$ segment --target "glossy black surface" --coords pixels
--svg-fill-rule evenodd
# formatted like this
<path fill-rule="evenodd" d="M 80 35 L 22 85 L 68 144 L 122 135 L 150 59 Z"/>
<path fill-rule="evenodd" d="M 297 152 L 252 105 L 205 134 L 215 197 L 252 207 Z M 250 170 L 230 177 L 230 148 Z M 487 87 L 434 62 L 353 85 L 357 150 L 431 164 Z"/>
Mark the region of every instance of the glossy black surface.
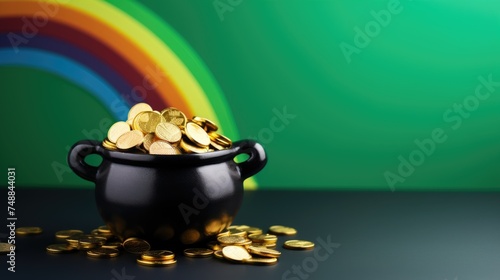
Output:
<path fill-rule="evenodd" d="M 243 196 L 243 180 L 259 172 L 265 165 L 267 160 L 263 146 L 253 141 L 247 140 L 235 142 L 231 149 L 201 154 L 177 155 L 152 155 L 127 153 L 107 150 L 97 141 L 84 140 L 75 144 L 70 151 L 68 158 L 69 166 L 82 178 L 95 182 L 95 195 L 98 211 L 105 222 L 111 229 L 113 233 L 123 239 L 130 237 L 141 237 L 156 245 L 175 247 L 191 246 L 215 235 L 226 228 L 233 220 L 242 202 Z M 98 154 L 104 159 L 98 167 L 89 166 L 84 160 L 89 154 Z M 240 154 L 248 154 L 250 158 L 240 163 L 235 163 L 233 159 Z"/>
<path fill-rule="evenodd" d="M 47 245 L 62 242 L 53 236 L 57 230 L 75 228 L 89 232 L 103 223 L 94 204 L 94 190 L 46 188 L 26 189 L 18 187 L 16 193 L 17 226 L 40 226 L 45 230 L 42 234 L 34 236 L 17 236 L 16 273 L 7 272 L 7 255 L 0 255 L 0 279 L 140 280 L 145 279 L 184 279 L 293 280 L 302 279 L 293 269 L 309 280 L 500 280 L 500 193 L 440 192 L 357 192 L 323 191 L 269 191 L 261 190 L 245 192 L 243 203 L 233 223 L 251 225 L 265 229 L 274 224 L 283 224 L 295 227 L 298 232 L 296 236 L 278 237 L 278 249 L 283 253 L 275 266 L 255 266 L 227 263 L 213 257 L 193 259 L 177 254 L 177 264 L 170 267 L 143 267 L 136 263 L 137 256 L 124 252 L 115 259 L 91 259 L 82 252 L 71 254 L 55 255 L 44 252 Z M 282 245 L 286 239 L 302 239 L 314 241 L 317 245 L 316 251 L 294 251 L 283 249 Z M 0 230 L 0 243 L 7 240 L 7 229 L 4 225 Z M 332 249 L 329 253 L 318 239 L 332 242 Z M 7 201 L 7 190 L 0 193 L 0 200 Z M 7 211 L 1 211 L 0 218 L 6 221 Z"/>

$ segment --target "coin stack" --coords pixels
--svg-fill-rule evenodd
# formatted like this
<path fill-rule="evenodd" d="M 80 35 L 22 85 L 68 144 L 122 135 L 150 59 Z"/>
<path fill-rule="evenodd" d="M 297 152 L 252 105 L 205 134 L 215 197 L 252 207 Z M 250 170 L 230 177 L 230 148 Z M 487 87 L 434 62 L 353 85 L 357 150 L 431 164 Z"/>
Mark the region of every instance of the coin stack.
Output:
<path fill-rule="evenodd" d="M 191 119 L 187 119 L 186 115 L 181 111 L 172 107 L 167 108 L 160 112 L 153 110 L 151 106 L 145 103 L 138 103 L 133 106 L 128 113 L 128 120 L 115 122 L 109 129 L 107 137 L 102 143 L 103 147 L 109 150 L 114 150 L 165 155 L 170 155 L 192 153 L 202 153 L 230 148 L 232 144 L 231 140 L 225 136 L 217 132 L 218 126 L 210 120 L 202 117 L 195 116 Z"/>

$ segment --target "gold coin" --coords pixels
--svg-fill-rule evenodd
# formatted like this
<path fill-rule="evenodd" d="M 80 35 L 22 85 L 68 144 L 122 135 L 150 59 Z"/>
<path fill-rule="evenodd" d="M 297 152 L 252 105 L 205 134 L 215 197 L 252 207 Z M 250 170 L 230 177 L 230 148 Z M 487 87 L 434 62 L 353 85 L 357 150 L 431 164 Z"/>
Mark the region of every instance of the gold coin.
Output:
<path fill-rule="evenodd" d="M 92 249 L 86 252 L 87 256 L 97 258 L 111 258 L 116 257 L 119 255 L 119 251 L 117 249 L 103 248 L 95 248 L 97 249 Z"/>
<path fill-rule="evenodd" d="M 46 247 L 46 251 L 50 253 L 68 253 L 76 250 L 75 249 L 75 248 L 67 244 L 53 244 Z"/>
<path fill-rule="evenodd" d="M 112 242 L 107 242 L 101 246 L 101 248 L 118 249 L 120 249 L 122 247 L 122 243 L 118 241 L 114 241 Z"/>
<path fill-rule="evenodd" d="M 110 228 L 106 225 L 103 225 L 98 227 L 98 231 L 102 233 L 111 233 L 111 232 Z"/>
<path fill-rule="evenodd" d="M 231 235 L 227 236 L 221 236 L 217 238 L 218 242 L 222 244 L 231 245 L 239 245 L 243 243 L 246 243 L 246 239 L 244 237 L 235 235 Z"/>
<path fill-rule="evenodd" d="M 55 233 L 55 237 L 61 239 L 66 239 L 71 237 L 75 235 L 83 235 L 83 231 L 74 229 L 69 229 L 71 230 L 65 230 L 59 231 Z M 78 242 L 78 240 L 75 241 Z"/>
<path fill-rule="evenodd" d="M 169 260 L 174 259 L 175 255 L 172 251 L 166 250 L 149 250 L 151 251 L 147 251 L 142 254 L 141 257 L 144 260 Z"/>
<path fill-rule="evenodd" d="M 218 144 L 213 141 L 210 142 L 210 147 L 211 147 L 215 150 L 222 150 L 226 149 L 225 147 Z"/>
<path fill-rule="evenodd" d="M 155 141 L 156 137 L 155 133 L 149 133 L 144 136 L 143 145 L 146 150 L 149 151 L 150 149 L 151 144 Z"/>
<path fill-rule="evenodd" d="M 227 230 L 224 230 L 217 234 L 217 237 L 226 236 L 230 235 L 230 234 L 229 230 L 225 229 Z"/>
<path fill-rule="evenodd" d="M 149 151 L 150 154 L 167 155 L 171 155 L 180 154 L 179 150 L 175 147 L 172 146 L 168 141 L 162 140 L 158 140 L 151 144 Z"/>
<path fill-rule="evenodd" d="M 236 235 L 245 237 L 247 236 L 247 232 L 243 230 L 241 230 L 237 228 L 233 228 L 229 227 L 228 229 L 230 233 L 230 235 Z"/>
<path fill-rule="evenodd" d="M 221 246 L 216 242 L 218 241 L 211 241 L 207 243 L 207 247 L 215 251 L 218 250 L 222 249 L 221 248 Z"/>
<path fill-rule="evenodd" d="M 255 227 L 248 227 L 243 230 L 246 231 L 248 235 L 253 234 L 262 234 L 262 229 Z M 240 230 L 242 230 L 241 228 Z"/>
<path fill-rule="evenodd" d="M 223 250 L 215 250 L 217 251 L 213 251 L 215 252 L 213 253 L 215 257 L 220 259 L 224 259 L 224 257 L 222 251 Z"/>
<path fill-rule="evenodd" d="M 276 244 L 278 243 L 260 243 L 261 246 L 266 246 L 264 247 L 272 249 L 276 248 Z"/>
<path fill-rule="evenodd" d="M 102 237 L 106 239 L 109 239 L 114 236 L 111 232 L 102 232 L 98 230 L 100 229 L 95 229 L 91 231 L 91 235 Z"/>
<path fill-rule="evenodd" d="M 177 262 L 175 259 L 163 260 L 146 260 L 139 258 L 136 260 L 138 264 L 145 266 L 166 266 L 174 264 Z"/>
<path fill-rule="evenodd" d="M 244 229 L 248 227 L 247 225 L 231 225 L 227 227 L 228 230 L 242 228 L 240 229 Z"/>
<path fill-rule="evenodd" d="M 150 250 L 150 244 L 146 241 L 142 239 L 134 237 L 132 237 L 127 239 L 123 242 L 123 246 L 125 250 L 131 253 L 136 254 L 142 254 L 145 252 Z"/>
<path fill-rule="evenodd" d="M 209 132 L 218 130 L 218 126 L 212 121 L 208 119 L 202 117 L 194 116 L 192 119 L 193 123 L 194 122 L 203 128 L 204 128 L 205 131 Z"/>
<path fill-rule="evenodd" d="M 12 249 L 15 249 L 15 245 L 14 245 L 7 243 L 0 243 L 0 254 L 5 254 L 9 253 Z"/>
<path fill-rule="evenodd" d="M 204 248 L 189 248 L 184 250 L 184 255 L 188 257 L 208 257 L 212 255 L 213 254 L 213 250 Z"/>
<path fill-rule="evenodd" d="M 151 111 L 153 110 L 149 104 L 145 103 L 138 103 L 131 107 L 131 108 L 128 113 L 128 120 L 134 120 L 135 117 L 140 113 L 146 111 Z"/>
<path fill-rule="evenodd" d="M 267 265 L 276 264 L 278 260 L 277 258 L 257 258 L 251 257 L 253 258 L 241 260 L 243 263 L 250 264 L 263 265 Z"/>
<path fill-rule="evenodd" d="M 161 113 L 167 122 L 171 123 L 179 127 L 184 127 L 187 121 L 185 114 L 181 111 L 173 107 L 171 107 L 163 110 Z"/>
<path fill-rule="evenodd" d="M 189 153 L 204 153 L 208 151 L 208 149 L 199 147 L 193 144 L 190 143 L 192 142 L 183 138 L 180 142 L 179 145 L 179 146 L 184 152 Z"/>
<path fill-rule="evenodd" d="M 107 139 L 105 139 L 104 141 L 103 139 L 102 146 L 109 150 L 116 150 L 119 148 L 117 148 L 115 143 L 113 143 Z"/>
<path fill-rule="evenodd" d="M 239 243 L 238 245 L 246 247 L 251 245 L 252 243 L 252 241 L 248 239 L 246 239 L 245 242 Z"/>
<path fill-rule="evenodd" d="M 271 249 L 264 247 L 250 246 L 246 249 L 248 249 L 249 253 L 261 256 L 268 257 L 272 257 L 276 258 L 280 257 L 281 253 L 279 251 Z"/>
<path fill-rule="evenodd" d="M 16 229 L 16 233 L 20 235 L 34 235 L 42 233 L 42 231 L 43 231 L 41 227 L 20 227 Z"/>
<path fill-rule="evenodd" d="M 314 243 L 309 241 L 301 240 L 288 240 L 284 243 L 283 247 L 289 249 L 302 250 L 306 249 L 310 249 L 314 248 Z"/>
<path fill-rule="evenodd" d="M 76 233 L 65 239 L 72 247 L 78 247 L 79 245 L 79 239 L 84 237 L 88 235 L 86 235 L 82 233 Z"/>
<path fill-rule="evenodd" d="M 216 132 L 210 132 L 208 134 L 211 141 L 222 146 L 226 148 L 230 147 L 232 145 L 232 141 L 227 137 L 223 135 Z"/>
<path fill-rule="evenodd" d="M 136 130 L 132 130 L 124 134 L 119 137 L 116 144 L 117 148 L 124 150 L 130 149 L 135 147 L 139 145 L 143 142 L 144 136 L 140 131 Z"/>
<path fill-rule="evenodd" d="M 180 141 L 182 137 L 182 132 L 179 127 L 171 123 L 167 122 L 163 123 L 161 123 L 156 126 L 155 133 L 156 137 L 167 141 L 171 143 L 175 143 Z"/>
<path fill-rule="evenodd" d="M 127 132 L 131 130 L 131 128 L 129 124 L 123 121 L 119 121 L 115 123 L 109 128 L 107 135 L 107 138 L 110 142 L 115 143 L 120 136 Z"/>
<path fill-rule="evenodd" d="M 297 233 L 296 229 L 293 228 L 280 225 L 274 225 L 269 228 L 269 232 L 270 232 L 277 235 L 294 235 Z"/>
<path fill-rule="evenodd" d="M 255 243 L 276 243 L 277 239 L 277 237 L 276 235 L 268 234 L 252 234 L 247 237 Z"/>
<path fill-rule="evenodd" d="M 78 244 L 80 248 L 86 249 L 98 247 L 102 246 L 106 241 L 107 240 L 106 238 L 95 235 L 85 235 L 87 236 L 80 237 L 78 240 Z"/>
<path fill-rule="evenodd" d="M 225 258 L 234 261 L 240 262 L 244 260 L 249 259 L 252 257 L 244 247 L 231 245 L 232 246 L 227 246 L 222 249 L 222 253 L 224 257 Z"/>
<path fill-rule="evenodd" d="M 194 144 L 201 147 L 205 147 L 209 146 L 210 142 L 210 138 L 205 130 L 194 122 L 188 122 L 186 125 L 185 129 L 186 135 Z"/>
<path fill-rule="evenodd" d="M 133 129 L 141 131 L 144 134 L 155 132 L 156 128 L 157 125 L 161 123 L 166 122 L 164 117 L 159 113 L 151 111 L 145 111 L 147 112 L 142 112 L 137 115 L 134 119 L 133 124 Z"/>

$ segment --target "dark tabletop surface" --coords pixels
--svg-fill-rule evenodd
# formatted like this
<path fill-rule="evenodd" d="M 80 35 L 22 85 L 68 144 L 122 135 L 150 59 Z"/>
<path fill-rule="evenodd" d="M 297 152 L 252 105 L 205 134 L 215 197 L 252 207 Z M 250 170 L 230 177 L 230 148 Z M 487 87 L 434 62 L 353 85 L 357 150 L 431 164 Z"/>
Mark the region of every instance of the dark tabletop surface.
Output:
<path fill-rule="evenodd" d="M 290 237 L 280 237 L 277 249 L 283 253 L 277 264 L 272 266 L 257 266 L 226 263 L 215 258 L 191 259 L 178 254 L 176 264 L 170 267 L 151 268 L 136 265 L 135 256 L 127 253 L 113 259 L 90 259 L 81 252 L 73 254 L 53 255 L 45 252 L 46 245 L 57 243 L 54 237 L 55 232 L 62 229 L 77 228 L 88 232 L 102 224 L 94 203 L 93 190 L 17 189 L 16 195 L 17 226 L 41 226 L 45 231 L 39 236 L 16 236 L 17 249 L 15 273 L 8 272 L 7 255 L 0 255 L 0 279 L 113 279 L 117 280 L 166 279 L 288 279 L 292 280 L 321 279 L 445 280 L 463 280 L 500 279 L 500 193 L 432 192 L 398 192 L 252 191 L 245 194 L 244 202 L 233 224 L 255 225 L 264 229 L 274 224 L 282 224 L 295 227 L 298 231 L 297 235 Z M 311 251 L 290 251 L 281 247 L 286 239 L 304 239 L 316 242 L 316 249 Z M 7 196 L 5 191 L 0 196 L 5 206 L 0 217 L 7 224 Z M 5 242 L 8 229 L 4 225 L 0 230 L 0 241 Z"/>

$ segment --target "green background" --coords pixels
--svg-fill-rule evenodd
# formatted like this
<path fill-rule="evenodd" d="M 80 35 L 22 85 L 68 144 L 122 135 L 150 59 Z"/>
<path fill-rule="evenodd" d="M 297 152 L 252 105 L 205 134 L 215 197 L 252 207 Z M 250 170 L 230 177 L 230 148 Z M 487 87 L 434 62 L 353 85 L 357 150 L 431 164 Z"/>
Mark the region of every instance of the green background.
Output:
<path fill-rule="evenodd" d="M 140 1 L 174 28 L 198 54 L 212 73 L 226 97 L 242 138 L 255 138 L 265 146 L 269 159 L 268 165 L 256 176 L 260 188 L 350 189 L 397 190 L 500 190 L 500 129 L 500 87 L 482 88 L 483 94 L 491 94 L 465 115 L 451 111 L 452 122 L 442 116 L 466 100 L 473 102 L 476 87 L 481 84 L 478 77 L 500 81 L 500 17 L 500 2 L 493 1 L 400 1 L 400 12 L 392 15 L 389 21 L 370 37 L 370 42 L 351 55 L 349 64 L 340 47 L 343 42 L 355 46 L 355 28 L 365 29 L 375 19 L 370 11 L 386 10 L 392 1 L 231 1 L 233 8 L 219 15 L 213 1 L 151 1 Z M 36 70 L 11 67 L 0 67 L 2 136 L 0 142 L 2 151 L 0 168 L 17 167 L 17 186 L 92 187 L 90 183 L 76 176 L 67 168 L 66 157 L 69 146 L 81 139 L 93 138 L 102 139 L 113 118 L 97 100 L 80 88 L 54 75 Z M 441 128 L 448 138 L 442 143 L 437 143 L 434 150 L 423 158 L 423 163 L 414 167 L 414 172 L 391 187 L 383 174 L 390 172 L 397 175 L 401 157 L 408 160 L 412 152 L 418 149 L 414 141 L 428 139 L 435 128 Z M 272 131 L 270 123 L 283 108 L 294 117 L 279 131 Z M 100 124 L 103 119 L 110 122 Z"/>

